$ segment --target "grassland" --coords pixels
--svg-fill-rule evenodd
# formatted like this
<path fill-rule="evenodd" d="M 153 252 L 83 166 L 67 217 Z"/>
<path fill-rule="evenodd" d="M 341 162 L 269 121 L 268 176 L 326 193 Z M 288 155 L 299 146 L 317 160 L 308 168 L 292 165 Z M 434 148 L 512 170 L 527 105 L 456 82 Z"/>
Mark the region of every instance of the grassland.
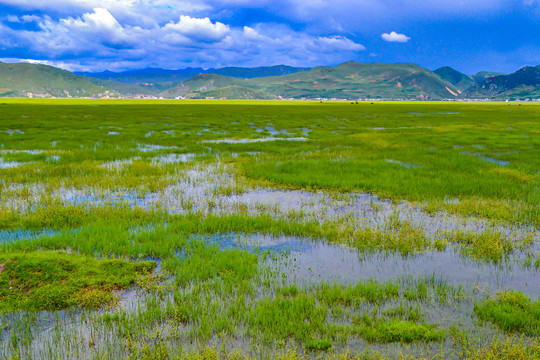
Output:
<path fill-rule="evenodd" d="M 540 172 L 540 106 L 523 104 L 253 102 L 29 100 L 8 99 L 0 105 L 0 356 L 7 358 L 184 359 L 242 358 L 477 359 L 540 359 L 538 292 L 540 261 Z"/>

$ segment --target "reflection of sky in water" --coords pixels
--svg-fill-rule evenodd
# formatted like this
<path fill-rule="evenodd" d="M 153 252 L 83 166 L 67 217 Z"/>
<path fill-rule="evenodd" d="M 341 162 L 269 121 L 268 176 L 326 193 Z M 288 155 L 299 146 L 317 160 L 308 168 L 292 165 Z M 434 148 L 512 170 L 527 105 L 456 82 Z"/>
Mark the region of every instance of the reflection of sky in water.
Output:
<path fill-rule="evenodd" d="M 517 264 L 498 265 L 474 261 L 463 256 L 450 247 L 446 251 L 429 253 L 405 257 L 395 253 L 373 252 L 360 253 L 352 249 L 319 241 L 311 241 L 307 239 L 286 236 L 254 235 L 229 233 L 200 236 L 209 243 L 218 244 L 221 249 L 242 248 L 251 251 L 259 250 L 283 253 L 273 265 L 288 275 L 289 281 L 303 285 L 316 284 L 323 280 L 344 283 L 354 283 L 360 280 L 372 278 L 382 281 L 401 278 L 408 276 L 421 277 L 432 276 L 456 285 L 462 284 L 466 289 L 473 290 L 476 284 L 481 288 L 488 288 L 491 293 L 505 289 L 513 289 L 521 291 L 533 298 L 540 298 L 540 272 L 533 269 L 528 270 Z"/>
<path fill-rule="evenodd" d="M 464 152 L 462 150 L 461 154 L 470 155 L 477 157 L 483 160 L 484 161 L 493 163 L 499 166 L 506 166 L 510 164 L 510 162 L 508 161 L 501 160 L 490 157 L 488 157 L 482 154 L 478 153 L 474 153 Z"/>
<path fill-rule="evenodd" d="M 38 231 L 18 229 L 16 230 L 0 230 L 0 244 L 3 243 L 23 240 L 36 239 L 43 236 L 55 236 L 58 232 L 50 229 L 46 229 Z"/>

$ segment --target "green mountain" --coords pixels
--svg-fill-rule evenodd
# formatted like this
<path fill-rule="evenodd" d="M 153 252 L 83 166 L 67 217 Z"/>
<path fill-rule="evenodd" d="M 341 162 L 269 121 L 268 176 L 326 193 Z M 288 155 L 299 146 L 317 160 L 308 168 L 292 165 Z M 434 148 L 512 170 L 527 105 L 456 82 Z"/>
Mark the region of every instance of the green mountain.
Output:
<path fill-rule="evenodd" d="M 458 71 L 450 67 L 446 66 L 447 67 L 442 67 L 437 69 L 433 72 L 438 75 L 444 80 L 452 84 L 458 89 L 460 93 L 467 89 L 476 84 L 476 82 L 473 77 L 469 76 Z"/>
<path fill-rule="evenodd" d="M 260 90 L 255 89 L 246 87 L 238 86 L 230 86 L 221 88 L 190 93 L 188 97 L 194 99 L 235 99 L 256 100 L 254 99 L 263 100 L 268 100 L 277 99 L 276 95 L 269 94 Z"/>
<path fill-rule="evenodd" d="M 497 72 L 492 72 L 482 71 L 477 73 L 472 76 L 474 80 L 478 83 L 480 83 L 491 77 L 503 75 L 507 75 L 508 74 Z"/>
<path fill-rule="evenodd" d="M 114 72 L 108 71 L 92 73 L 93 72 L 78 72 L 74 74 L 110 81 L 114 81 L 129 84 L 143 84 L 150 86 L 160 83 L 176 83 L 187 80 L 198 74 L 206 73 L 238 78 L 250 78 L 274 76 L 279 76 L 307 70 L 310 68 L 300 68 L 283 65 L 270 66 L 252 68 L 228 67 L 217 69 L 189 68 L 174 70 L 155 68 L 150 68 L 120 72 Z"/>
<path fill-rule="evenodd" d="M 279 65 L 275 66 L 261 67 L 252 68 L 230 67 L 223 68 L 209 71 L 211 73 L 230 77 L 252 79 L 250 78 L 254 78 L 286 75 L 308 70 L 310 68 L 302 68 L 294 67 L 283 65 Z"/>
<path fill-rule="evenodd" d="M 202 92 L 224 88 L 239 88 L 258 90 L 258 92 L 227 91 L 227 94 L 214 94 L 210 97 L 220 97 L 241 96 L 237 98 L 251 98 L 258 95 L 268 98 L 272 97 L 302 99 L 332 98 L 347 99 L 368 98 L 419 99 L 433 99 L 454 98 L 459 95 L 459 90 L 453 85 L 428 70 L 413 64 L 388 64 L 372 63 L 368 64 L 349 62 L 333 67 L 321 67 L 286 75 L 247 79 L 240 79 L 211 74 L 200 74 L 165 91 L 161 95 L 165 97 L 183 97 L 187 98 L 200 97 Z"/>
<path fill-rule="evenodd" d="M 105 71 L 103 72 L 75 72 L 76 75 L 90 77 L 108 81 L 114 81 L 129 84 L 149 84 L 173 82 L 175 83 L 189 79 L 197 74 L 207 72 L 214 69 L 206 70 L 202 68 L 189 68 L 174 70 L 155 68 L 146 68 L 144 69 L 138 69 L 120 72 Z"/>
<path fill-rule="evenodd" d="M 526 67 L 510 75 L 495 75 L 486 72 L 475 74 L 476 78 L 485 78 L 481 83 L 474 83 L 474 78 L 461 73 L 449 67 L 443 67 L 432 72 L 417 65 L 405 63 L 388 64 L 348 62 L 334 67 L 319 67 L 308 69 L 279 66 L 248 69 L 244 68 L 230 68 L 203 70 L 216 71 L 235 76 L 226 76 L 209 72 L 201 73 L 179 82 L 127 83 L 77 75 L 49 66 L 24 63 L 12 64 L 0 63 L 0 96 L 25 97 L 116 97 L 120 94 L 131 97 L 142 96 L 158 96 L 167 98 L 264 99 L 408 99 L 433 100 L 463 98 L 482 99 L 515 99 L 540 98 L 540 66 Z M 143 73 L 150 77 L 160 73 L 164 69 L 146 69 Z M 135 73 L 125 72 L 126 76 L 139 76 Z M 189 70 L 169 70 L 175 73 Z M 271 74 L 264 77 L 259 76 L 264 74 Z"/>
<path fill-rule="evenodd" d="M 93 84 L 85 79 L 70 72 L 50 66 L 44 65 L 24 63 L 16 63 L 12 64 L 4 63 L 0 63 L 0 96 L 19 97 L 116 97 L 118 94 L 108 89 L 98 85 Z"/>
<path fill-rule="evenodd" d="M 113 90 L 123 95 L 133 97 L 141 95 L 158 96 L 162 92 L 176 85 L 177 84 L 172 82 L 150 83 L 145 83 L 137 84 L 118 82 L 119 81 L 105 80 L 88 76 L 84 76 L 85 79 L 94 84 L 108 89 Z"/>
<path fill-rule="evenodd" d="M 509 75 L 502 75 L 491 77 L 464 92 L 462 96 L 466 98 L 478 99 L 482 99 L 486 98 L 499 100 L 504 99 L 516 100 L 517 99 L 540 99 L 540 65 L 533 67 L 525 67 Z"/>
<path fill-rule="evenodd" d="M 199 92 L 235 86 L 245 86 L 245 80 L 228 77 L 214 74 L 198 74 L 190 79 L 182 82 L 171 88 L 164 91 L 159 95 L 166 97 L 181 97 L 190 98 L 197 97 Z"/>
<path fill-rule="evenodd" d="M 348 62 L 334 67 L 318 67 L 311 70 L 281 77 L 252 79 L 256 84 L 260 85 L 262 90 L 284 97 L 297 98 L 333 98 L 350 99 L 361 98 L 414 99 L 418 98 L 425 99 L 435 99 L 452 98 L 458 95 L 458 90 L 451 84 L 442 80 L 439 76 L 424 68 L 413 64 L 399 63 L 393 64 Z"/>

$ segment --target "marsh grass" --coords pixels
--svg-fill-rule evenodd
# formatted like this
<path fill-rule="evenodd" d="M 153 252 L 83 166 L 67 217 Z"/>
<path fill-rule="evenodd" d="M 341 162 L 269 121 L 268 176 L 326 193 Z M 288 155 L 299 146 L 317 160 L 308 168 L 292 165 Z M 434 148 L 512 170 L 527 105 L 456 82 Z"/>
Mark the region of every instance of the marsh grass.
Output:
<path fill-rule="evenodd" d="M 506 291 L 497 293 L 496 298 L 492 298 L 476 303 L 474 309 L 475 313 L 480 319 L 491 322 L 503 330 L 510 333 L 517 332 L 528 335 L 537 336 L 540 334 L 540 301 L 532 301 L 521 292 L 513 291 Z"/>
<path fill-rule="evenodd" d="M 104 306 L 114 306 L 119 297 L 114 292 L 129 288 L 137 279 L 152 272 L 155 266 L 154 262 L 141 262 L 133 263 L 118 259 L 100 260 L 83 256 L 58 252 L 40 252 L 27 253 L 11 252 L 0 254 L 0 312 L 23 310 L 37 311 L 46 310 L 60 310 L 75 306 L 86 308 L 98 308 Z"/>
<path fill-rule="evenodd" d="M 423 278 L 409 274 L 390 280 L 365 279 L 349 284 L 326 280 L 303 286 L 269 265 L 274 262 L 295 260 L 282 255 L 245 248 L 227 248 L 198 235 L 228 233 L 290 235 L 346 246 L 356 250 L 398 253 L 404 258 L 457 245 L 473 262 L 513 263 L 512 255 L 528 253 L 528 269 L 535 268 L 534 250 L 538 239 L 540 168 L 538 106 L 511 107 L 494 104 L 395 103 L 356 104 L 212 102 L 50 101 L 5 100 L 0 127 L 0 164 L 11 164 L 0 169 L 0 229 L 57 231 L 0 242 L 1 358 L 189 359 L 306 358 L 367 359 L 431 357 L 450 358 L 538 358 L 538 341 L 509 335 L 516 332 L 538 337 L 537 303 L 516 292 L 501 293 L 494 299 L 476 299 L 461 286 L 453 286 L 432 276 Z M 321 190 L 323 197 L 305 196 L 288 208 L 276 204 L 241 202 L 241 197 L 265 188 Z M 486 330 L 493 341 L 470 339 L 457 343 L 461 336 L 451 329 L 464 323 L 475 337 L 486 329 L 466 321 L 473 314 L 497 326 Z M 357 196 L 365 191 L 372 194 L 369 206 L 357 207 Z M 429 216 L 443 224 L 429 228 Z M 272 141 L 252 141 L 272 136 Z M 280 195 L 299 195 L 283 190 Z"/>

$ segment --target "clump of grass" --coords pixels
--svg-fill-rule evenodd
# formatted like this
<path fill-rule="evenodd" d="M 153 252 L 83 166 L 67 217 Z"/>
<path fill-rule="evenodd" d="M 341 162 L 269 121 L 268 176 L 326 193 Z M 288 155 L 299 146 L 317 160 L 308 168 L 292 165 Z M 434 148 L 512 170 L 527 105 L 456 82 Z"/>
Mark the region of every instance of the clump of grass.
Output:
<path fill-rule="evenodd" d="M 188 243 L 179 256 L 172 257 L 167 260 L 164 267 L 175 275 L 175 281 L 177 285 L 184 286 L 192 282 L 203 282 L 212 279 L 219 279 L 228 285 L 238 284 L 245 280 L 251 279 L 257 272 L 258 258 L 258 254 L 239 249 L 229 249 L 223 252 L 218 245 L 205 243 L 204 241 L 195 239 Z"/>
<path fill-rule="evenodd" d="M 434 248 L 435 244 L 425 234 L 421 228 L 414 226 L 411 222 L 392 219 L 383 227 L 374 229 L 369 227 L 354 231 L 350 243 L 355 247 L 359 249 L 364 249 L 368 248 L 375 249 L 382 249 L 388 251 L 395 251 L 400 253 L 405 256 L 410 254 L 421 253 L 427 250 Z"/>
<path fill-rule="evenodd" d="M 459 214 L 463 216 L 470 216 L 513 223 L 528 224 L 540 224 L 540 212 L 537 204 L 522 200 L 494 199 L 468 198 L 464 198 L 457 201 L 439 200 L 435 200 L 429 201 L 423 205 L 425 211 L 432 214 L 442 211 Z"/>
<path fill-rule="evenodd" d="M 331 285 L 324 282 L 316 289 L 317 298 L 322 302 L 331 306 L 336 304 L 344 306 L 358 306 L 363 302 L 368 302 L 380 304 L 384 302 L 398 297 L 400 288 L 400 284 L 390 281 L 383 283 L 373 280 L 369 280 L 344 287 L 336 283 Z"/>
<path fill-rule="evenodd" d="M 421 341 L 428 342 L 445 340 L 446 336 L 445 331 L 437 329 L 435 325 L 423 323 L 418 323 L 410 321 L 396 320 L 373 319 L 367 314 L 356 320 L 357 324 L 356 331 L 369 342 L 373 342 L 388 343 L 392 342 L 409 343 Z"/>
<path fill-rule="evenodd" d="M 540 300 L 532 301 L 521 292 L 515 291 L 506 291 L 498 293 L 496 298 L 491 298 L 475 304 L 474 311 L 480 319 L 491 322 L 506 332 L 518 332 L 530 335 L 538 336 L 540 333 Z"/>
<path fill-rule="evenodd" d="M 138 262 L 134 263 L 119 259 L 100 260 L 79 255 L 48 251 L 26 253 L 14 252 L 0 254 L 0 311 L 28 310 L 32 311 L 65 309 L 74 306 L 79 306 L 87 308 L 95 308 L 114 305 L 117 299 L 114 291 L 128 288 L 141 276 L 147 275 L 152 272 L 155 266 L 155 262 Z"/>
<path fill-rule="evenodd" d="M 496 263 L 500 262 L 508 256 L 518 248 L 519 244 L 513 242 L 510 238 L 505 236 L 500 232 L 486 232 L 476 233 L 459 230 L 460 231 L 451 231 L 446 234 L 450 239 L 452 241 L 462 245 L 465 253 L 466 254 L 478 260 L 486 261 Z"/>
<path fill-rule="evenodd" d="M 332 341 L 324 339 L 320 339 L 316 340 L 313 340 L 306 342 L 305 348 L 309 351 L 328 351 L 332 349 L 333 345 Z"/>

